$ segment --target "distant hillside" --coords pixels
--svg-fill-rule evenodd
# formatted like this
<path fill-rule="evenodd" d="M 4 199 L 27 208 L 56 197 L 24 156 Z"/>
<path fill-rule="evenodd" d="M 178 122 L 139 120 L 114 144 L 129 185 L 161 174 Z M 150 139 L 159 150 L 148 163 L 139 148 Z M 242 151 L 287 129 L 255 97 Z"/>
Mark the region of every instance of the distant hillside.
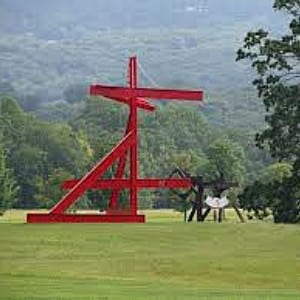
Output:
<path fill-rule="evenodd" d="M 272 0 L 162 0 L 143 1 L 139 0 L 51 0 L 46 1 L 36 0 L 0 0 L 0 90 L 7 90 L 7 84 L 12 85 L 18 95 L 33 95 L 32 100 L 45 103 L 61 102 L 64 98 L 64 91 L 72 84 L 87 85 L 94 81 L 115 84 L 124 84 L 126 79 L 126 65 L 128 56 L 136 54 L 146 73 L 140 71 L 142 85 L 158 85 L 172 87 L 203 88 L 209 101 L 206 107 L 206 113 L 213 123 L 231 126 L 248 126 L 252 124 L 261 124 L 262 116 L 256 112 L 261 110 L 261 106 L 256 103 L 254 93 L 245 95 L 245 90 L 249 87 L 253 77 L 248 66 L 235 62 L 236 52 L 248 30 L 263 27 L 272 27 L 275 33 L 283 30 L 284 17 L 272 10 Z M 252 117 L 246 122 L 242 122 L 242 115 L 246 115 L 248 107 Z"/>
<path fill-rule="evenodd" d="M 141 84 L 148 85 L 154 84 L 171 87 L 178 87 L 203 88 L 207 90 L 228 90 L 244 88 L 250 81 L 250 70 L 241 64 L 235 63 L 236 51 L 240 44 L 238 37 L 243 35 L 246 30 L 247 24 L 220 26 L 193 29 L 130 29 L 102 31 L 88 31 L 79 39 L 72 39 L 66 38 L 57 40 L 53 39 L 48 40 L 40 39 L 33 34 L 17 35 L 1 34 L 0 39 L 1 66 L 0 71 L 0 77 L 12 83 L 16 90 L 22 93 L 31 93 L 42 92 L 46 100 L 61 97 L 64 90 L 72 83 L 88 83 L 98 81 L 114 84 L 124 84 L 126 80 L 126 72 L 128 55 L 136 54 L 143 68 L 147 73 L 141 72 Z"/>

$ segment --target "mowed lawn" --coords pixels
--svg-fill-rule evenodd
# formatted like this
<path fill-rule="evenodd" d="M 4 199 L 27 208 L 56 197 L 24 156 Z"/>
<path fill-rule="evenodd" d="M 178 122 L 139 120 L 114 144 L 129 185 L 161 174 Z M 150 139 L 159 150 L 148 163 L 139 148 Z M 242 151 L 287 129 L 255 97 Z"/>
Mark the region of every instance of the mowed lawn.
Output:
<path fill-rule="evenodd" d="M 300 299 L 300 225 L 275 225 L 271 223 L 253 223 L 241 224 L 234 220 L 221 224 L 209 222 L 201 224 L 192 223 L 186 224 L 181 221 L 181 216 L 170 211 L 146 212 L 149 221 L 145 224 L 22 224 L 24 212 L 7 212 L 0 220 L 0 299 L 132 299 Z"/>

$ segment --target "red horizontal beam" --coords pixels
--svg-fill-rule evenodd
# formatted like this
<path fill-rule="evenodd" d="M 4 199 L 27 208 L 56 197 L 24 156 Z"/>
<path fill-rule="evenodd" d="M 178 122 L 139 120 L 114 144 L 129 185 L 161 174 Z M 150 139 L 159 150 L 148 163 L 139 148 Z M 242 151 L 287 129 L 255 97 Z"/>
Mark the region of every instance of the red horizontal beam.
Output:
<path fill-rule="evenodd" d="M 145 223 L 145 215 L 130 215 L 122 214 L 124 215 L 107 214 L 103 215 L 97 214 L 55 214 L 51 213 L 47 214 L 29 213 L 27 216 L 27 223 Z"/>
<path fill-rule="evenodd" d="M 190 179 L 137 179 L 137 188 L 141 189 L 162 188 L 191 188 L 191 183 Z M 113 189 L 111 190 L 120 189 L 130 189 L 130 179 L 103 179 L 95 182 L 88 186 L 89 189 Z M 61 186 L 64 189 L 72 189 L 79 182 L 78 178 L 73 180 L 68 180 L 63 182 Z"/>
<path fill-rule="evenodd" d="M 164 89 L 142 88 L 133 88 L 113 86 L 95 85 L 90 85 L 90 96 L 104 96 L 110 98 L 116 99 L 123 98 L 134 98 L 141 97 L 146 98 L 161 99 L 186 100 L 199 101 L 203 100 L 203 92 L 199 90 L 192 91 L 190 90 L 182 90 Z"/>

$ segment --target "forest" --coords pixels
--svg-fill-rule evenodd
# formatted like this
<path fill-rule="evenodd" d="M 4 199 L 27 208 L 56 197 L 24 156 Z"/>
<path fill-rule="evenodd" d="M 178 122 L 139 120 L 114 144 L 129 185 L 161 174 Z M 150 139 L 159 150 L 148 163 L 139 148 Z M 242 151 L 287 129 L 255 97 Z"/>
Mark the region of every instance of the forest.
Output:
<path fill-rule="evenodd" d="M 86 98 L 71 105 L 72 109 L 68 109 L 68 122 L 63 121 L 65 106 L 61 107 L 61 120 L 49 121 L 43 120 L 31 113 L 25 112 L 12 97 L 3 96 L 1 100 L 1 126 L 3 130 L 2 144 L 6 150 L 8 168 L 14 171 L 18 188 L 16 200 L 13 207 L 48 207 L 54 204 L 61 195 L 57 186 L 63 178 L 80 177 L 95 162 L 111 149 L 124 133 L 128 113 L 126 108 L 107 100 L 95 98 Z M 270 159 L 267 154 L 255 148 L 251 133 L 241 129 L 218 129 L 208 124 L 199 107 L 187 104 L 162 104 L 158 103 L 156 112 L 149 114 L 140 112 L 140 176 L 168 176 L 177 165 L 185 168 L 191 172 L 214 176 L 219 169 L 228 169 L 226 175 L 231 179 L 236 179 L 246 181 L 251 179 Z M 228 162 L 223 161 L 218 155 L 228 158 Z M 216 148 L 215 157 L 211 157 L 212 150 Z M 155 205 L 148 201 L 148 207 Z M 51 187 L 52 191 L 46 190 Z"/>

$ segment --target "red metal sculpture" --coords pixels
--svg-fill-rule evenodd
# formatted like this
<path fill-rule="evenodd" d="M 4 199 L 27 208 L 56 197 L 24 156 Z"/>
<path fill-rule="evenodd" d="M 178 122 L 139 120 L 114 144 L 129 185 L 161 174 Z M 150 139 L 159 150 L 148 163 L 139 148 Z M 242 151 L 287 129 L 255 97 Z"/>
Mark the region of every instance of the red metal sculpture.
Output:
<path fill-rule="evenodd" d="M 137 58 L 132 56 L 129 60 L 128 78 L 129 76 L 129 87 L 95 85 L 90 86 L 90 96 L 103 96 L 128 105 L 130 109 L 126 130 L 123 139 L 81 179 L 70 180 L 66 181 L 62 184 L 62 188 L 69 190 L 63 198 L 51 209 L 49 213 L 43 214 L 31 213 L 27 215 L 27 223 L 34 223 L 75 222 L 145 222 L 145 215 L 138 215 L 137 205 L 138 189 L 167 188 L 187 188 L 191 187 L 191 182 L 189 178 L 179 179 L 174 178 L 164 179 L 155 178 L 151 179 L 142 179 L 138 178 L 138 140 L 137 135 L 138 131 L 137 116 L 138 109 L 152 111 L 156 108 L 145 99 L 152 98 L 157 99 L 201 101 L 203 97 L 203 91 L 174 90 L 146 88 L 139 88 L 137 85 Z M 65 211 L 89 189 L 108 189 L 112 191 L 109 203 L 108 208 L 105 214 L 70 214 Z M 125 189 L 129 190 L 129 210 L 121 210 L 118 205 L 120 191 Z M 117 161 L 117 169 L 114 178 L 110 179 L 101 179 L 101 176 Z M 130 178 L 124 178 L 124 171 L 128 157 L 130 162 Z"/>

